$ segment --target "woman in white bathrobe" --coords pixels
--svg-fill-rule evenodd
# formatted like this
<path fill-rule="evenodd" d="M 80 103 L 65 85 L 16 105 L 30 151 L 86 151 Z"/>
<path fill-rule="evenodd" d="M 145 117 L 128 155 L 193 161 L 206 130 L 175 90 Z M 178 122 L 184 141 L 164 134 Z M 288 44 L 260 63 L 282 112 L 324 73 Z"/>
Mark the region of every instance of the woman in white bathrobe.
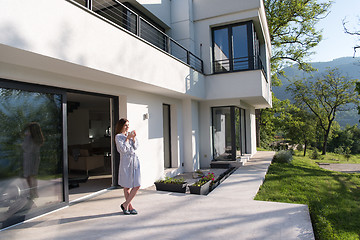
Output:
<path fill-rule="evenodd" d="M 115 140 L 117 150 L 120 154 L 119 177 L 118 184 L 122 186 L 124 190 L 125 202 L 120 205 L 121 208 L 126 215 L 133 214 L 137 214 L 137 211 L 133 207 L 131 203 L 136 194 L 140 187 L 141 183 L 140 169 L 140 165 L 138 157 L 135 152 L 138 147 L 138 142 L 135 131 L 128 132 L 129 126 L 129 120 L 122 118 L 117 123 L 115 133 L 116 133 Z"/>

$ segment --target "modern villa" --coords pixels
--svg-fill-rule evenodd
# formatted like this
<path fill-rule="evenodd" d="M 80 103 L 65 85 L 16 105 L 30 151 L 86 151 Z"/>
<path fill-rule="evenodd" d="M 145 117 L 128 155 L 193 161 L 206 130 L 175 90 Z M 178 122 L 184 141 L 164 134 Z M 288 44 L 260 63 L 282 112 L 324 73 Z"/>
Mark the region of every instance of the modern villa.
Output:
<path fill-rule="evenodd" d="M 209 168 L 213 162 L 235 162 L 244 161 L 256 153 L 256 125 L 255 110 L 272 107 L 270 68 L 271 44 L 264 7 L 262 0 L 63 0 L 11 1 L 1 1 L 0 30 L 0 229 L 59 208 L 69 205 L 73 191 L 81 188 L 81 181 L 89 183 L 93 176 L 108 176 L 108 181 L 103 188 L 117 187 L 118 171 L 120 158 L 114 143 L 115 124 L 119 118 L 128 118 L 131 130 L 136 130 L 139 143 L 138 155 L 141 163 L 142 189 L 152 186 L 155 181 L 164 177 Z"/>

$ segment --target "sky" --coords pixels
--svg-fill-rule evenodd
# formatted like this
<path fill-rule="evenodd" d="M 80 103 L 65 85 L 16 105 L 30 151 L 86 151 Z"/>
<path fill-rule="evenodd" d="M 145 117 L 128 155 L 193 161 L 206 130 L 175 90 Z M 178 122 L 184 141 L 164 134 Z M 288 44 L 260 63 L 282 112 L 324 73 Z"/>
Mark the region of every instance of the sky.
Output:
<path fill-rule="evenodd" d="M 310 57 L 310 62 L 324 62 L 331 61 L 337 58 L 350 56 L 353 57 L 354 53 L 354 49 L 352 48 L 356 45 L 359 46 L 360 44 L 359 37 L 349 35 L 344 33 L 343 24 L 342 26 L 342 21 L 346 16 L 346 21 L 348 21 L 348 28 L 353 30 L 355 29 L 360 30 L 360 0 L 334 0 L 328 16 L 324 19 L 320 21 L 316 27 L 318 29 L 323 29 L 323 39 L 318 46 L 313 49 L 316 53 Z M 358 49 L 355 57 L 360 57 L 360 49 Z"/>

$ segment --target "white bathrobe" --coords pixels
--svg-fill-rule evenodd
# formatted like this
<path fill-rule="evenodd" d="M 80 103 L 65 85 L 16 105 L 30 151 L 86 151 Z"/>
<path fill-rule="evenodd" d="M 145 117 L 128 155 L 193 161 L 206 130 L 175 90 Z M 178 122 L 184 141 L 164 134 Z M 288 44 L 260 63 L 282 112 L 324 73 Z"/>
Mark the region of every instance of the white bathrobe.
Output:
<path fill-rule="evenodd" d="M 120 154 L 119 177 L 118 184 L 123 187 L 127 188 L 131 188 L 140 186 L 141 184 L 140 165 L 138 157 L 135 152 L 138 147 L 138 141 L 135 137 L 135 142 L 131 139 L 128 141 L 126 141 L 126 135 L 122 134 L 116 134 L 115 139 L 117 150 Z"/>

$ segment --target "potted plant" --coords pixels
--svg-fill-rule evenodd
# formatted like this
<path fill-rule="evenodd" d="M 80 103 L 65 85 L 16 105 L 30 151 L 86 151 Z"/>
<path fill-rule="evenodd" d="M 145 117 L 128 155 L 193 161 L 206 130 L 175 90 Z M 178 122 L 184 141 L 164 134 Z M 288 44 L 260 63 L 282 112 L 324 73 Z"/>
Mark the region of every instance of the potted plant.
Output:
<path fill-rule="evenodd" d="M 167 177 L 163 180 L 159 180 L 154 183 L 156 187 L 156 190 L 161 191 L 167 191 L 174 192 L 185 193 L 186 191 L 187 182 L 183 179 L 185 178 L 175 178 Z"/>
<path fill-rule="evenodd" d="M 192 185 L 189 186 L 190 192 L 191 193 L 193 194 L 206 195 L 209 193 L 211 184 L 215 180 L 215 176 L 214 173 L 209 173 L 205 176 L 204 176 L 199 180 Z"/>

